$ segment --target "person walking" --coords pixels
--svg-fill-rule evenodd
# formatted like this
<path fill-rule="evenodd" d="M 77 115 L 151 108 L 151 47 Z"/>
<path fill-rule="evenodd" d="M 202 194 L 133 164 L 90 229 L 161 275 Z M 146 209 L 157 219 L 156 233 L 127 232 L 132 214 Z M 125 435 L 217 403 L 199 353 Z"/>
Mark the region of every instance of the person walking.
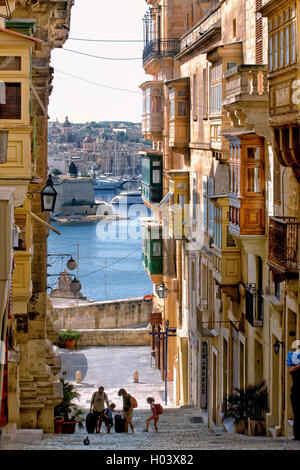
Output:
<path fill-rule="evenodd" d="M 154 403 L 155 401 L 153 397 L 148 397 L 146 401 L 149 405 L 150 403 L 150 407 L 152 414 L 149 418 L 146 419 L 146 427 L 143 431 L 148 433 L 150 421 L 153 419 L 154 421 L 154 427 L 156 432 L 158 432 L 158 428 L 157 424 L 159 419 L 159 415 L 157 411 L 157 409 Z"/>
<path fill-rule="evenodd" d="M 133 434 L 134 432 L 134 427 L 132 422 L 133 414 L 133 404 L 131 400 L 131 396 L 125 389 L 121 388 L 118 393 L 118 396 L 122 396 L 123 400 L 123 412 L 125 429 L 125 433 L 128 433 L 128 424 L 129 424 Z"/>
<path fill-rule="evenodd" d="M 91 412 L 95 413 L 97 419 L 96 424 L 96 433 L 100 433 L 101 428 L 103 419 L 104 419 L 103 413 L 105 408 L 105 401 L 107 405 L 107 407 L 109 407 L 109 403 L 107 395 L 104 391 L 104 387 L 100 386 L 97 392 L 94 392 L 91 399 L 90 409 L 90 413 Z"/>
<path fill-rule="evenodd" d="M 291 388 L 290 398 L 294 415 L 293 432 L 294 430 L 294 440 L 300 440 L 300 383 L 300 364 L 291 368 L 288 372 L 292 375 L 293 384 Z"/>
<path fill-rule="evenodd" d="M 103 413 L 104 417 L 105 425 L 107 429 L 107 433 L 110 433 L 111 428 L 113 425 L 113 417 L 112 413 L 118 410 L 115 410 L 116 405 L 113 403 L 111 403 L 109 407 L 105 409 Z"/>

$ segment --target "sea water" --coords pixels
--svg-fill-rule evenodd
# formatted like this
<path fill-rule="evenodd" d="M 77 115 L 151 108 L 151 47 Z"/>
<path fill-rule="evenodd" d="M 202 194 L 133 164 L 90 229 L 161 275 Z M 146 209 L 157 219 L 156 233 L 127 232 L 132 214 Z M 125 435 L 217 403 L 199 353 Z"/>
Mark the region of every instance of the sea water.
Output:
<path fill-rule="evenodd" d="M 48 253 L 55 256 L 48 256 L 48 273 L 53 275 L 48 278 L 48 287 L 57 287 L 58 274 L 65 269 L 70 254 L 77 261 L 77 244 L 79 244 L 79 279 L 82 285 L 81 293 L 89 299 L 99 301 L 122 299 L 136 297 L 142 297 L 148 294 L 152 294 L 153 286 L 142 265 L 142 246 L 140 217 L 150 216 L 145 206 L 133 207 L 129 208 L 129 219 L 123 220 L 103 220 L 99 222 L 79 223 L 69 223 L 63 224 L 52 222 L 50 223 L 61 232 L 60 236 L 51 230 L 48 239 Z M 95 191 L 95 199 L 109 201 L 119 192 Z M 69 271 L 77 276 L 77 270 Z"/>

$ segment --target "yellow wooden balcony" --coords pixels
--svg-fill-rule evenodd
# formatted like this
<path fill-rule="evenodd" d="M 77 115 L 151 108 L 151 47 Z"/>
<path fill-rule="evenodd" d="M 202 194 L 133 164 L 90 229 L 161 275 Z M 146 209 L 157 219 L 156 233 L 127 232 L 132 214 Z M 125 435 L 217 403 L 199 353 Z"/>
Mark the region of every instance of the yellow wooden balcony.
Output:
<path fill-rule="evenodd" d="M 189 172 L 184 170 L 168 170 L 166 173 L 169 179 L 169 191 L 160 203 L 160 208 L 168 208 L 169 222 L 169 236 L 175 239 L 182 239 L 188 231 L 189 213 Z"/>
<path fill-rule="evenodd" d="M 32 49 L 37 45 L 40 45 L 41 41 L 10 30 L 0 30 L 0 37 L 1 46 L 0 63 L 0 128 L 9 130 L 8 139 L 7 162 L 1 165 L 0 174 L 0 180 L 14 180 L 19 179 L 23 181 L 31 179 L 31 125 L 30 116 L 31 60 Z"/>
<path fill-rule="evenodd" d="M 180 79 L 166 82 L 169 89 L 170 112 L 169 129 L 169 145 L 173 147 L 187 147 L 189 140 L 189 82 L 187 78 Z"/>
<path fill-rule="evenodd" d="M 23 206 L 15 209 L 15 224 L 18 229 L 18 244 L 15 244 L 14 255 L 13 288 L 13 313 L 24 313 L 27 309 L 27 304 L 32 294 L 31 271 L 32 245 L 32 237 L 30 212 L 31 204 L 29 199 L 26 200 Z"/>

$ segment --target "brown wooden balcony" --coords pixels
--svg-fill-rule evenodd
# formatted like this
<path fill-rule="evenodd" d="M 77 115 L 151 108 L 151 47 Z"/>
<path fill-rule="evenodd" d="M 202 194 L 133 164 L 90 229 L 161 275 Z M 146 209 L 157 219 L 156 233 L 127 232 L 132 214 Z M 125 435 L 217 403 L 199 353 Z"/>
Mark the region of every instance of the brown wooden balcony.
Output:
<path fill-rule="evenodd" d="M 297 278 L 299 274 L 298 245 L 298 231 L 300 226 L 300 222 L 296 218 L 290 217 L 284 217 L 280 218 L 276 217 L 271 217 L 269 220 L 269 243 L 268 264 L 275 273 L 283 275 L 286 278 Z"/>

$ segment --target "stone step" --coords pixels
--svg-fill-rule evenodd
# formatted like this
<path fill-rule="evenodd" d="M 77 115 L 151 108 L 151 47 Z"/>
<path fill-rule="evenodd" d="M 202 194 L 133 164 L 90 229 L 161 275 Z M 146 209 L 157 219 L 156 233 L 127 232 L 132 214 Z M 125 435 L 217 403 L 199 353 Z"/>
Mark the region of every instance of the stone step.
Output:
<path fill-rule="evenodd" d="M 5 432 L 5 429 L 2 433 L 1 440 L 1 444 L 12 443 L 10 442 L 17 443 L 30 443 L 33 441 L 41 441 L 43 438 L 44 431 L 41 429 L 17 429 L 16 432 Z"/>

